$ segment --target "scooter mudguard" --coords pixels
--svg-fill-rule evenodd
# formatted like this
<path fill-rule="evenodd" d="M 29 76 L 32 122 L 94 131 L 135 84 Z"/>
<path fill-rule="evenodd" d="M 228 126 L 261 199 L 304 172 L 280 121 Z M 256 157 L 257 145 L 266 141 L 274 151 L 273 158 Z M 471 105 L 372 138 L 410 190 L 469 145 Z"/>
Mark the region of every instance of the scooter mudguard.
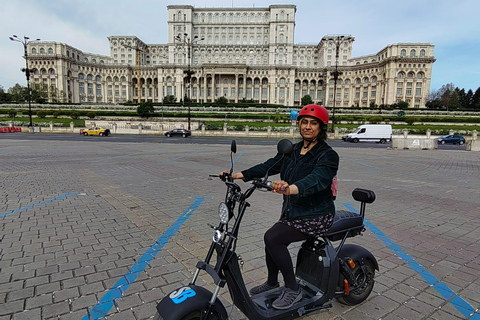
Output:
<path fill-rule="evenodd" d="M 377 270 L 379 270 L 378 262 L 377 261 L 371 252 L 364 248 L 358 245 L 352 244 L 345 244 L 341 249 L 339 253 L 338 254 L 339 257 L 344 258 L 349 257 L 355 261 L 364 261 L 364 259 L 369 259 L 373 262 L 376 269 Z"/>
<path fill-rule="evenodd" d="M 200 311 L 207 308 L 212 297 L 212 292 L 202 287 L 194 285 L 184 286 L 173 291 L 162 299 L 156 308 L 158 312 L 164 320 L 178 320 L 195 311 Z M 212 309 L 221 316 L 221 319 L 227 319 L 227 313 L 221 301 L 217 299 Z"/>

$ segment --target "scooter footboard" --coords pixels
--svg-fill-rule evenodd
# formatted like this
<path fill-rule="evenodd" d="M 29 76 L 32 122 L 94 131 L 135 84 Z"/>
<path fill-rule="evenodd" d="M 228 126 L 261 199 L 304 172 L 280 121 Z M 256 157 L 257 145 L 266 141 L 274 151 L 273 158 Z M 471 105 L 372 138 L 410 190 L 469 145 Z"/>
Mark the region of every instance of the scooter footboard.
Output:
<path fill-rule="evenodd" d="M 178 320 L 192 313 L 204 310 L 208 307 L 210 299 L 212 298 L 212 292 L 202 287 L 194 285 L 184 286 L 173 291 L 163 298 L 157 306 L 156 309 L 160 316 L 165 320 Z M 227 319 L 227 313 L 221 301 L 217 299 L 211 311 L 215 312 L 223 319 Z"/>

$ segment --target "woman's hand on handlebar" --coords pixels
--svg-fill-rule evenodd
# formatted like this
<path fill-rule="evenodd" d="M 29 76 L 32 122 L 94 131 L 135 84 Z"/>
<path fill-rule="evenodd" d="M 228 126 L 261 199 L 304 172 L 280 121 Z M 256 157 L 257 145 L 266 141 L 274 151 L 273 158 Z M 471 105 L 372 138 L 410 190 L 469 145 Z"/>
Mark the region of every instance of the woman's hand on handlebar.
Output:
<path fill-rule="evenodd" d="M 244 177 L 242 173 L 240 172 L 238 173 L 234 173 L 231 175 L 233 179 L 243 179 Z M 229 171 L 227 170 L 225 170 L 221 172 L 220 171 L 219 176 L 223 176 L 226 172 L 226 174 L 229 174 Z"/>
<path fill-rule="evenodd" d="M 274 194 L 275 193 L 277 193 L 285 195 L 291 195 L 298 194 L 298 190 L 297 186 L 293 184 L 291 185 L 290 185 L 286 182 L 282 180 L 278 180 L 280 181 L 274 181 L 272 184 Z"/>

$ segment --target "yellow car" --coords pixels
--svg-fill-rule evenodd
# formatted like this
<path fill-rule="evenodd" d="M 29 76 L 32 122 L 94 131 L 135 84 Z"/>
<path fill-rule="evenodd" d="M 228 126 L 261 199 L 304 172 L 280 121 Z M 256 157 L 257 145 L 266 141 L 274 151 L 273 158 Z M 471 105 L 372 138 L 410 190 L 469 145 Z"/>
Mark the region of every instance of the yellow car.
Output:
<path fill-rule="evenodd" d="M 99 127 L 93 127 L 91 128 L 82 130 L 81 134 L 82 134 L 85 136 L 93 135 L 106 136 L 110 135 L 110 130 Z"/>

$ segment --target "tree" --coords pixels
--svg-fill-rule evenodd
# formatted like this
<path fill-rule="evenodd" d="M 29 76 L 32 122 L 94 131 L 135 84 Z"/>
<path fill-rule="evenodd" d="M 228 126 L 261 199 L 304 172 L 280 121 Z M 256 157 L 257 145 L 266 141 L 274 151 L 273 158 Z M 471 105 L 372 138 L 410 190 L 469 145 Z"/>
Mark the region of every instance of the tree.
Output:
<path fill-rule="evenodd" d="M 34 83 L 32 86 L 32 93 L 31 100 L 36 102 L 37 103 L 44 103 L 49 100 L 48 99 L 48 87 L 46 84 L 40 83 Z"/>
<path fill-rule="evenodd" d="M 473 95 L 472 100 L 472 107 L 475 109 L 480 109 L 480 86 L 475 92 Z"/>
<path fill-rule="evenodd" d="M 0 85 L 0 102 L 9 102 L 11 99 L 10 95 L 6 92 L 5 91 L 3 87 L 3 86 Z"/>
<path fill-rule="evenodd" d="M 28 100 L 27 97 L 28 97 L 27 88 L 22 86 L 21 85 L 17 83 L 12 87 L 8 89 L 8 93 L 11 95 L 12 101 L 20 102 L 24 102 Z"/>
<path fill-rule="evenodd" d="M 218 106 L 227 106 L 228 102 L 228 99 L 222 96 L 218 98 L 215 101 L 215 102 L 217 105 Z"/>
<path fill-rule="evenodd" d="M 147 118 L 153 115 L 154 113 L 154 107 L 152 102 L 142 102 L 137 108 L 137 113 L 143 118 Z"/>
<path fill-rule="evenodd" d="M 163 98 L 163 103 L 166 104 L 171 103 L 175 103 L 177 99 L 174 95 L 168 95 Z"/>
<path fill-rule="evenodd" d="M 306 95 L 302 97 L 301 102 L 302 106 L 308 105 L 309 104 L 313 104 L 313 101 L 310 95 Z"/>

